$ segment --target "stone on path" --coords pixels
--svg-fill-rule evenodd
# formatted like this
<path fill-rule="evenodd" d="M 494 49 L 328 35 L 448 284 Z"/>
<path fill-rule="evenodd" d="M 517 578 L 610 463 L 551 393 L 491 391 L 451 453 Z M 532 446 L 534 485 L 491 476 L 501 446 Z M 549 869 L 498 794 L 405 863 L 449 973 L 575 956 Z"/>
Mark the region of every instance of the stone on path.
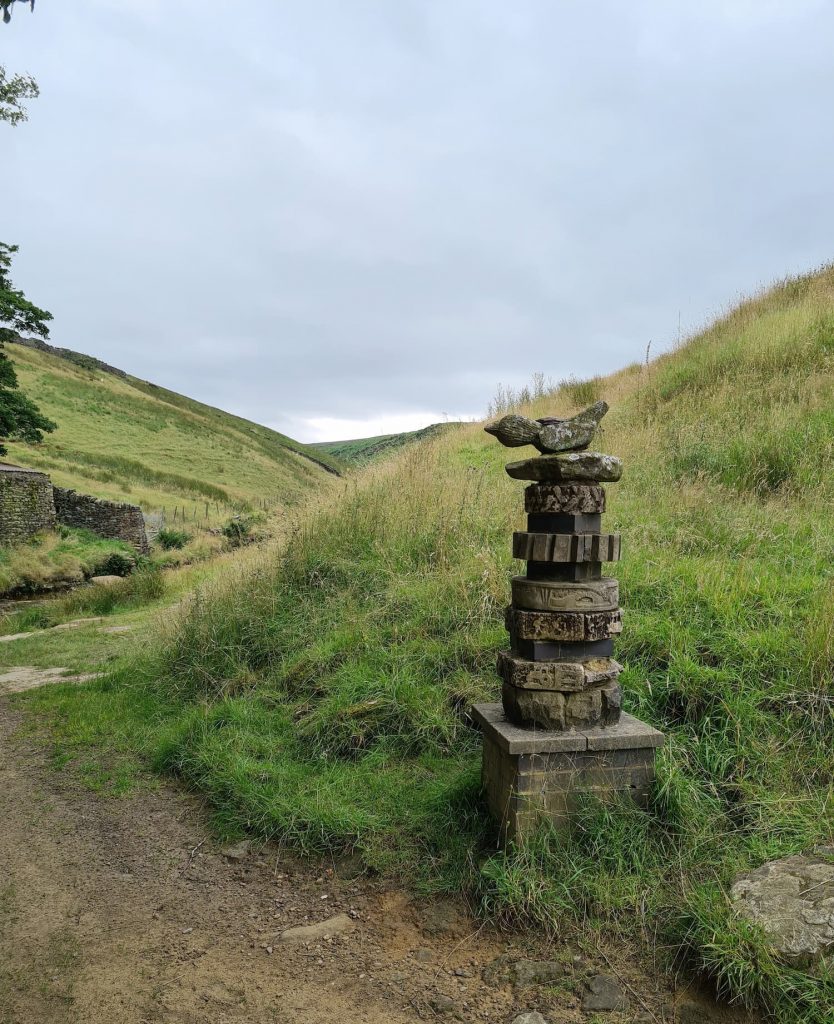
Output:
<path fill-rule="evenodd" d="M 834 948 L 834 859 L 817 854 L 792 856 L 767 863 L 738 877 L 731 889 L 731 898 L 738 913 L 745 919 L 763 929 L 776 952 L 787 961 L 797 966 L 810 966 Z"/>
<path fill-rule="evenodd" d="M 620 479 L 622 472 L 622 461 L 615 456 L 592 452 L 572 452 L 565 454 L 542 456 L 507 464 L 506 471 L 512 478 L 540 482 L 574 482 L 578 481 L 599 482 L 614 482 Z"/>
<path fill-rule="evenodd" d="M 513 1019 L 512 1024 L 548 1024 L 547 1020 L 537 1011 L 533 1011 L 520 1014 Z"/>
<path fill-rule="evenodd" d="M 0 694 L 7 693 L 19 693 L 38 688 L 48 684 L 63 683 L 80 683 L 99 678 L 102 673 L 91 673 L 76 675 L 67 675 L 68 669 L 63 667 L 47 668 L 28 666 L 21 666 L 0 675 Z"/>
<path fill-rule="evenodd" d="M 340 913 L 324 921 L 313 924 L 293 927 L 280 932 L 280 942 L 308 942 L 351 931 L 355 926 L 354 920 L 345 913 Z"/>
<path fill-rule="evenodd" d="M 109 574 L 107 575 L 100 575 L 91 577 L 89 581 L 92 584 L 103 586 L 111 586 L 115 584 L 123 582 L 123 577 L 116 575 Z"/>
<path fill-rule="evenodd" d="M 586 1012 L 625 1010 L 629 1004 L 624 988 L 617 978 L 611 975 L 601 974 L 592 978 L 588 984 L 588 990 L 582 1001 L 582 1009 Z"/>

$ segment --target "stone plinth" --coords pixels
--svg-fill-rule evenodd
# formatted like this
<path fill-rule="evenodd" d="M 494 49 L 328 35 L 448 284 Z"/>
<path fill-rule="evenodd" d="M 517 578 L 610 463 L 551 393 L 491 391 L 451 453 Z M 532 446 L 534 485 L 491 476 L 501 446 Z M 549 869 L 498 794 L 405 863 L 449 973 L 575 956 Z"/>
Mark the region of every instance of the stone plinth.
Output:
<path fill-rule="evenodd" d="M 566 823 L 580 796 L 588 794 L 602 798 L 627 794 L 640 804 L 646 804 L 655 771 L 655 752 L 665 741 L 662 733 L 628 714 L 622 714 L 617 726 L 580 729 L 573 731 L 552 731 L 514 725 L 507 719 L 501 703 L 474 705 L 473 715 L 483 732 L 483 760 L 482 779 L 490 811 L 499 823 L 502 840 L 519 841 L 543 818 L 555 823 Z"/>

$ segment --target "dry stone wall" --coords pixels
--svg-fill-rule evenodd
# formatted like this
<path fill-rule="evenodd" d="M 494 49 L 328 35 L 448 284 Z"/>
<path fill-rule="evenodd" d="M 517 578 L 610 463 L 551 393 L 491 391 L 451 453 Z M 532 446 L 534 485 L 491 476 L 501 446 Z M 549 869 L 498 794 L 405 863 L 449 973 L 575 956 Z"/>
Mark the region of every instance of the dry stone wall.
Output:
<path fill-rule="evenodd" d="M 85 528 L 103 537 L 122 540 L 132 545 L 140 554 L 146 554 L 149 549 L 142 510 L 137 506 L 112 502 L 81 494 L 73 490 L 53 487 L 55 511 L 58 522 L 78 528 Z"/>
<path fill-rule="evenodd" d="M 46 474 L 0 464 L 0 545 L 24 540 L 40 530 L 54 527 L 56 518 L 51 481 Z"/>

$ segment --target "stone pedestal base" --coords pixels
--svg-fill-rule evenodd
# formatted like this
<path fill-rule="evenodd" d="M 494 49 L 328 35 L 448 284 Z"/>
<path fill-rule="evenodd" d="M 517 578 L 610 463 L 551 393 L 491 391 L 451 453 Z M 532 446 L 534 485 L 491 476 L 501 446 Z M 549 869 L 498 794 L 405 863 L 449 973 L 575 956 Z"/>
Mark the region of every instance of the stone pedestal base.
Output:
<path fill-rule="evenodd" d="M 606 728 L 597 727 L 569 732 L 560 732 L 518 727 L 507 721 L 501 703 L 474 705 L 473 716 L 483 731 L 483 782 L 491 812 L 500 825 L 502 839 L 519 841 L 542 818 L 566 824 L 580 794 L 602 796 L 628 793 L 639 803 L 645 803 L 655 771 L 655 750 L 664 743 L 663 733 L 624 713 L 618 725 Z"/>

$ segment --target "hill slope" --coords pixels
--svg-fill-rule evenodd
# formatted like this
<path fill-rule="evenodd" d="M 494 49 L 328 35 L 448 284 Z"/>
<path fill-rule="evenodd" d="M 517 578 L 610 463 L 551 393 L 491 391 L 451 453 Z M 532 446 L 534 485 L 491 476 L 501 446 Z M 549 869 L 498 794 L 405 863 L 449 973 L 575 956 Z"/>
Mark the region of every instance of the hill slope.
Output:
<path fill-rule="evenodd" d="M 339 470 L 340 463 L 325 452 L 317 452 L 277 432 L 141 380 L 76 353 L 11 344 L 5 350 L 14 363 L 22 387 L 59 426 L 39 447 L 10 442 L 8 461 L 48 471 L 57 485 L 74 487 L 107 499 L 135 502 L 148 512 L 179 507 L 204 519 L 207 504 L 210 519 L 228 517 L 230 509 L 293 504 L 317 482 Z"/>
<path fill-rule="evenodd" d="M 313 442 L 309 447 L 328 454 L 349 464 L 362 466 L 385 455 L 391 454 L 401 448 L 416 442 L 430 439 L 438 436 L 447 430 L 461 425 L 458 423 L 438 423 L 413 431 L 357 439 L 329 442 Z"/>
<path fill-rule="evenodd" d="M 509 596 L 511 530 L 522 527 L 522 486 L 503 473 L 509 454 L 473 424 L 365 471 L 336 506 L 332 502 L 267 566 L 244 559 L 238 572 L 207 591 L 144 659 L 107 684 L 61 695 L 60 728 L 123 747 L 140 733 L 156 764 L 177 773 L 212 801 L 222 827 L 280 838 L 310 850 L 358 850 L 368 863 L 434 891 L 466 887 L 488 915 L 534 923 L 553 932 L 592 927 L 628 949 L 652 939 L 658 955 L 709 973 L 727 995 L 765 1004 L 782 1022 L 831 1022 L 834 978 L 824 970 L 816 976 L 776 962 L 759 934 L 736 920 L 726 894 L 736 871 L 833 840 L 831 747 L 834 742 L 834 597 L 831 568 L 834 504 L 834 268 L 784 283 L 739 307 L 668 356 L 589 383 L 588 389 L 612 403 L 599 447 L 625 458 L 624 480 L 609 489 L 608 526 L 624 533 L 624 558 L 618 567 L 626 625 L 616 653 L 625 666 L 626 707 L 668 734 L 650 809 L 590 807 L 568 835 L 545 832 L 524 850 L 495 851 L 495 826 L 486 817 L 479 787 L 480 742 L 463 713 L 471 701 L 499 697 L 494 655 L 507 644 L 501 616 Z M 563 389 L 525 409 L 533 415 L 571 411 L 571 389 Z"/>

